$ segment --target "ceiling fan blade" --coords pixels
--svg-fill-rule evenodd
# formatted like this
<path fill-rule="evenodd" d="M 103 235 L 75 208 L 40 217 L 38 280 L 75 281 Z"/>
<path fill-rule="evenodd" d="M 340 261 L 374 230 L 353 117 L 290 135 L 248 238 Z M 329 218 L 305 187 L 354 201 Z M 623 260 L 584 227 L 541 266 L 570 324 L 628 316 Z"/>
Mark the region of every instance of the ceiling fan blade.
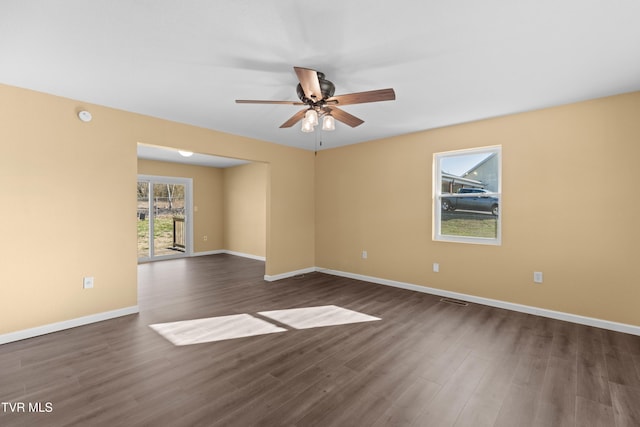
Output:
<path fill-rule="evenodd" d="M 300 82 L 302 88 L 306 97 L 314 101 L 320 101 L 323 97 L 319 82 L 317 71 L 310 69 L 299 67 L 294 67 L 294 69 Z"/>
<path fill-rule="evenodd" d="M 330 113 L 335 119 L 348 125 L 352 127 L 356 127 L 364 123 L 364 121 L 350 114 L 345 111 L 334 106 L 329 107 L 325 107 L 324 110 Z"/>
<path fill-rule="evenodd" d="M 261 100 L 235 100 L 236 103 L 243 104 L 276 104 L 297 105 L 307 105 L 299 101 L 281 101 Z"/>
<path fill-rule="evenodd" d="M 305 114 L 308 109 L 306 108 L 301 110 L 295 114 L 280 126 L 280 128 L 287 128 L 291 127 L 304 118 Z"/>
<path fill-rule="evenodd" d="M 327 99 L 327 103 L 332 103 L 333 101 L 337 101 L 337 105 L 347 105 L 382 101 L 395 100 L 395 91 L 391 88 L 383 89 L 335 96 Z"/>

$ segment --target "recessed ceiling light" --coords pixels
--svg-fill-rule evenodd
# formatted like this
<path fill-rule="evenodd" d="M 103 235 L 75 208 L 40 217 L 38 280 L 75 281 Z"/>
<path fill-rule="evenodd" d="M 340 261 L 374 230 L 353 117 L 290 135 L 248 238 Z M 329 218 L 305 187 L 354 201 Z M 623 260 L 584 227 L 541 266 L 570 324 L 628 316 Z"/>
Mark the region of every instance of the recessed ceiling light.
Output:
<path fill-rule="evenodd" d="M 191 157 L 194 153 L 190 151 L 178 150 L 179 154 L 184 157 Z"/>

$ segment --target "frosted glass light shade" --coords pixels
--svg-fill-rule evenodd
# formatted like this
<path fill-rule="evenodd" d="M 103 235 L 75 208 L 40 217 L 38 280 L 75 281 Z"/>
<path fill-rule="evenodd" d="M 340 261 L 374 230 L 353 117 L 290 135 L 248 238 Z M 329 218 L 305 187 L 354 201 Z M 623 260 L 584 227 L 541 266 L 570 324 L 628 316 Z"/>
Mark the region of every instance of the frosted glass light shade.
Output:
<path fill-rule="evenodd" d="M 305 118 L 302 122 L 302 132 L 308 133 L 309 132 L 313 132 L 314 128 L 312 124 L 308 121 Z"/>
<path fill-rule="evenodd" d="M 335 130 L 335 120 L 333 116 L 329 115 L 325 115 L 323 119 L 323 122 L 322 129 L 326 131 L 331 131 Z"/>
<path fill-rule="evenodd" d="M 316 111 L 311 109 L 305 113 L 305 121 L 310 122 L 312 126 L 314 126 L 318 125 L 318 115 Z"/>

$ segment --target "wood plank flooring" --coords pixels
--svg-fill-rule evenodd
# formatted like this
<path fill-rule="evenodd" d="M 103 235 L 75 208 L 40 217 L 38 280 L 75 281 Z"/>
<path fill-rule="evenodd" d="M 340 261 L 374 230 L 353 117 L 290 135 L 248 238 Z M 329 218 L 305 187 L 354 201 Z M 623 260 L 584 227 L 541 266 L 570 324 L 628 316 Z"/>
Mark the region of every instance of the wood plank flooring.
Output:
<path fill-rule="evenodd" d="M 264 263 L 225 254 L 144 264 L 139 266 L 139 315 L 133 315 L 0 346 L 0 402 L 0 426 L 505 426 L 640 426 L 640 337 L 473 304 L 464 307 L 440 302 L 440 297 L 317 273 L 270 283 L 263 281 Z M 285 332 L 177 347 L 150 328 L 150 324 L 248 313 L 259 318 L 258 312 L 325 305 L 333 305 L 383 319 L 378 321 L 297 330 L 288 326 Z M 42 412 L 11 412 L 8 403 L 40 403 Z"/>

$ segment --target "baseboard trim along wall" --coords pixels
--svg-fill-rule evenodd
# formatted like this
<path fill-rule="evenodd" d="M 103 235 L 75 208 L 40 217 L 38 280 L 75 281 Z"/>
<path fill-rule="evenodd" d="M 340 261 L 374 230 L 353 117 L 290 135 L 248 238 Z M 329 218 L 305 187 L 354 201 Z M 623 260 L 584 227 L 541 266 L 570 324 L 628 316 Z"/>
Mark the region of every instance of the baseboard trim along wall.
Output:
<path fill-rule="evenodd" d="M 271 282 L 297 276 L 302 274 L 306 274 L 314 272 L 319 271 L 316 267 L 310 267 L 304 269 L 288 272 L 276 275 L 265 275 L 263 280 Z"/>
<path fill-rule="evenodd" d="M 266 261 L 266 257 L 245 253 L 233 251 L 225 250 L 214 250 L 212 251 L 198 252 L 191 255 L 194 256 L 201 256 L 221 254 L 227 254 L 247 258 L 256 260 L 261 261 Z"/>
<path fill-rule="evenodd" d="M 193 252 L 191 256 L 195 257 L 200 256 L 204 256 L 222 254 L 227 252 L 224 250 L 210 250 L 212 251 Z"/>
<path fill-rule="evenodd" d="M 551 318 L 594 327 L 640 336 L 640 326 L 631 325 L 583 316 L 525 305 L 449 291 L 419 285 L 340 271 L 316 267 L 291 272 L 273 276 L 265 276 L 265 280 L 271 281 L 278 280 L 306 273 L 313 271 L 379 284 L 461 300 L 504 309 Z"/>
<path fill-rule="evenodd" d="M 14 332 L 4 334 L 0 334 L 0 345 L 7 343 L 26 339 L 55 332 L 102 321 L 124 316 L 139 313 L 139 306 L 135 306 L 127 307 L 106 312 L 98 313 L 82 317 L 49 324 Z"/>
<path fill-rule="evenodd" d="M 251 254 L 233 251 L 225 250 L 223 253 L 236 256 L 252 259 L 260 261 L 266 261 L 266 257 Z"/>

